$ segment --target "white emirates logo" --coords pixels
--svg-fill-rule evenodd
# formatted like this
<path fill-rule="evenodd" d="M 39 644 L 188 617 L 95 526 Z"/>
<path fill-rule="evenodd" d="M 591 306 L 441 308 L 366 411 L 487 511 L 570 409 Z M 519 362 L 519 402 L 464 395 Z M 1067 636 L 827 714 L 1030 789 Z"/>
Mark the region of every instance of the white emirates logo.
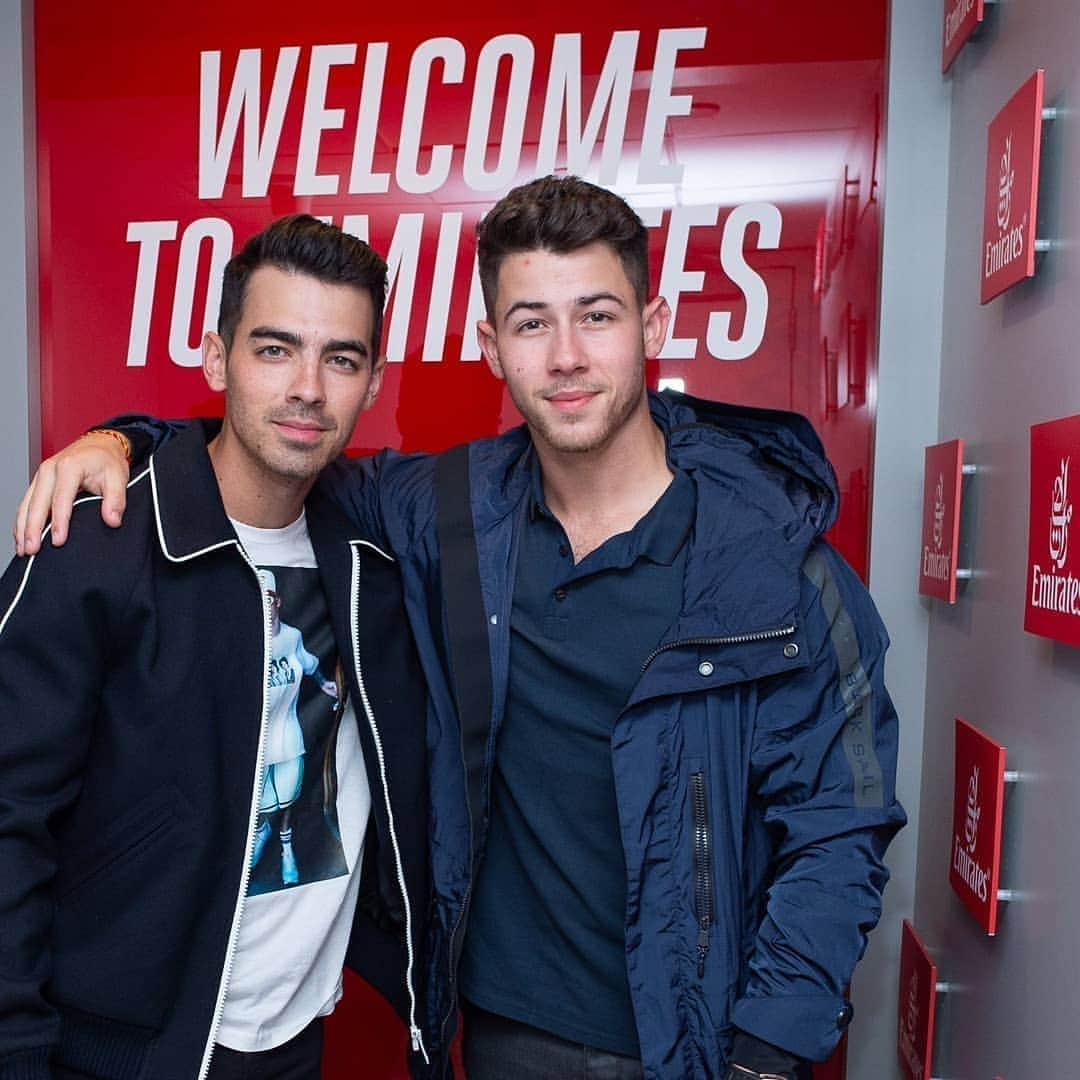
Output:
<path fill-rule="evenodd" d="M 944 475 L 940 472 L 935 490 L 935 496 L 933 522 L 933 542 L 936 550 L 941 551 L 943 539 L 943 529 L 945 513 L 944 486 Z"/>
<path fill-rule="evenodd" d="M 979 798 L 979 767 L 974 764 L 967 788 L 967 798 L 963 837 L 957 834 L 954 839 L 953 869 L 982 903 L 987 901 L 988 894 L 989 871 L 979 866 L 974 856 L 978 838 L 978 831 L 981 809 Z"/>
<path fill-rule="evenodd" d="M 1053 482 L 1049 539 L 1049 552 L 1051 560 L 1059 571 L 1064 569 L 1068 554 L 1069 527 L 1072 515 L 1072 506 L 1068 496 L 1068 474 L 1070 458 L 1062 458 L 1060 464 L 1059 474 Z"/>
<path fill-rule="evenodd" d="M 1080 580 L 1070 572 L 1063 573 L 1068 556 L 1069 531 L 1073 510 L 1068 491 L 1070 457 L 1060 459 L 1059 471 L 1052 484 L 1048 549 L 1052 566 L 1045 572 L 1037 562 L 1031 566 L 1032 578 L 1030 601 L 1032 607 L 1080 617 Z"/>
<path fill-rule="evenodd" d="M 1012 132 L 1005 139 L 1004 149 L 1001 155 L 999 166 L 997 224 L 1000 230 L 1004 231 L 1008 226 L 1011 215 L 1011 209 L 1012 191 L 1015 179 L 1015 174 L 1012 168 L 1011 152 L 1012 148 Z"/>
<path fill-rule="evenodd" d="M 944 522 L 946 511 L 944 491 L 944 475 L 939 472 L 934 497 L 932 533 L 933 550 L 926 544 L 923 549 L 921 570 L 923 577 L 938 581 L 949 581 L 952 562 L 952 549 L 943 551 L 944 535 Z"/>
<path fill-rule="evenodd" d="M 1012 131 L 1005 139 L 1003 150 L 999 159 L 999 171 L 997 189 L 996 221 L 999 232 L 998 239 L 985 243 L 984 264 L 984 278 L 988 278 L 1021 256 L 1025 250 L 1025 235 L 1027 231 L 1028 215 L 1026 211 L 1019 222 L 1010 227 L 1015 172 L 1012 163 Z M 992 197 L 991 191 L 987 197 Z"/>
<path fill-rule="evenodd" d="M 919 1019 L 918 996 L 918 973 L 913 971 L 910 979 L 906 1004 L 900 1036 L 900 1050 L 912 1075 L 921 1078 L 924 1074 L 923 1064 L 916 1048 L 916 1041 Z"/>

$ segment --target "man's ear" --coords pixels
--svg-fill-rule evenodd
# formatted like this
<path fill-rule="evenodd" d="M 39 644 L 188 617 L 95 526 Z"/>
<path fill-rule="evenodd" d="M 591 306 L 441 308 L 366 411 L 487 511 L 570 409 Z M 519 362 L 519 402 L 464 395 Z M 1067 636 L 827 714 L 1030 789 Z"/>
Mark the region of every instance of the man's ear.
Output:
<path fill-rule="evenodd" d="M 482 320 L 477 323 L 477 338 L 480 349 L 492 373 L 499 379 L 503 379 L 504 375 L 501 363 L 500 363 L 496 332 L 491 323 L 486 320 Z"/>
<path fill-rule="evenodd" d="M 661 296 L 657 296 L 642 309 L 642 319 L 644 354 L 647 359 L 656 359 L 665 342 L 671 317 L 671 310 L 666 300 Z"/>
<path fill-rule="evenodd" d="M 374 403 L 381 387 L 382 380 L 386 365 L 386 355 L 380 355 L 375 358 L 367 389 L 361 408 L 364 411 Z"/>
<path fill-rule="evenodd" d="M 227 386 L 227 349 L 222 339 L 218 334 L 208 330 L 204 335 L 202 342 L 202 366 L 205 380 L 210 388 L 218 392 L 223 392 Z"/>

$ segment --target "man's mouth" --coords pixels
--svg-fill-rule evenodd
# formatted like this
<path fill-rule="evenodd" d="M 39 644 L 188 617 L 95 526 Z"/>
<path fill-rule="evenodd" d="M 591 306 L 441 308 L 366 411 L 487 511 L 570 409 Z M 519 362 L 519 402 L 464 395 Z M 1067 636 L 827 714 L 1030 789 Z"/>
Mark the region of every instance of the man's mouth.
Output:
<path fill-rule="evenodd" d="M 317 442 L 328 429 L 326 425 L 316 421 L 294 418 L 273 420 L 273 422 L 280 432 L 291 440 L 310 443 Z"/>
<path fill-rule="evenodd" d="M 560 411 L 570 413 L 582 408 L 598 395 L 599 391 L 579 388 L 577 389 L 566 389 L 545 395 L 545 400 Z"/>

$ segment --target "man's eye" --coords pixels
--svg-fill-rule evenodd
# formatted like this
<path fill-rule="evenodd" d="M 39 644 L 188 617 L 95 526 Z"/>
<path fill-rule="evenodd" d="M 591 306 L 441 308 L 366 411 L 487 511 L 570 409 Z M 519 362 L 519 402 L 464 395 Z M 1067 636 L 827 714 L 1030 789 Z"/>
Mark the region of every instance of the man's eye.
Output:
<path fill-rule="evenodd" d="M 587 312 L 583 321 L 596 324 L 612 321 L 613 317 L 608 311 L 597 311 Z"/>
<path fill-rule="evenodd" d="M 358 360 L 354 357 L 345 355 L 335 355 L 328 357 L 328 363 L 334 366 L 342 368 L 351 371 L 359 370 L 360 365 Z"/>
<path fill-rule="evenodd" d="M 526 332 L 538 329 L 543 325 L 539 319 L 530 319 L 524 321 L 518 325 L 518 330 Z"/>
<path fill-rule="evenodd" d="M 286 355 L 284 348 L 280 345 L 272 344 L 259 347 L 256 352 L 259 356 L 270 359 L 280 358 Z"/>

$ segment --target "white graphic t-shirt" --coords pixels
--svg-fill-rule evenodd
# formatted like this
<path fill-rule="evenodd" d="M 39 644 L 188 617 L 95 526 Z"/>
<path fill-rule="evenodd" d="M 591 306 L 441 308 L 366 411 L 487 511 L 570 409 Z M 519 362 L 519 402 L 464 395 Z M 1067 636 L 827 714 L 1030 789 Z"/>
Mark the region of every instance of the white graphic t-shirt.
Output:
<path fill-rule="evenodd" d="M 272 612 L 268 701 L 258 813 L 249 884 L 217 1042 L 245 1053 L 270 1049 L 291 1039 L 317 1016 L 330 1013 L 341 996 L 341 974 L 358 890 L 363 844 L 370 808 L 370 793 L 352 703 L 340 701 L 346 681 L 338 669 L 338 654 L 304 516 L 283 529 L 260 529 L 233 521 L 239 540 L 255 564 Z"/>

